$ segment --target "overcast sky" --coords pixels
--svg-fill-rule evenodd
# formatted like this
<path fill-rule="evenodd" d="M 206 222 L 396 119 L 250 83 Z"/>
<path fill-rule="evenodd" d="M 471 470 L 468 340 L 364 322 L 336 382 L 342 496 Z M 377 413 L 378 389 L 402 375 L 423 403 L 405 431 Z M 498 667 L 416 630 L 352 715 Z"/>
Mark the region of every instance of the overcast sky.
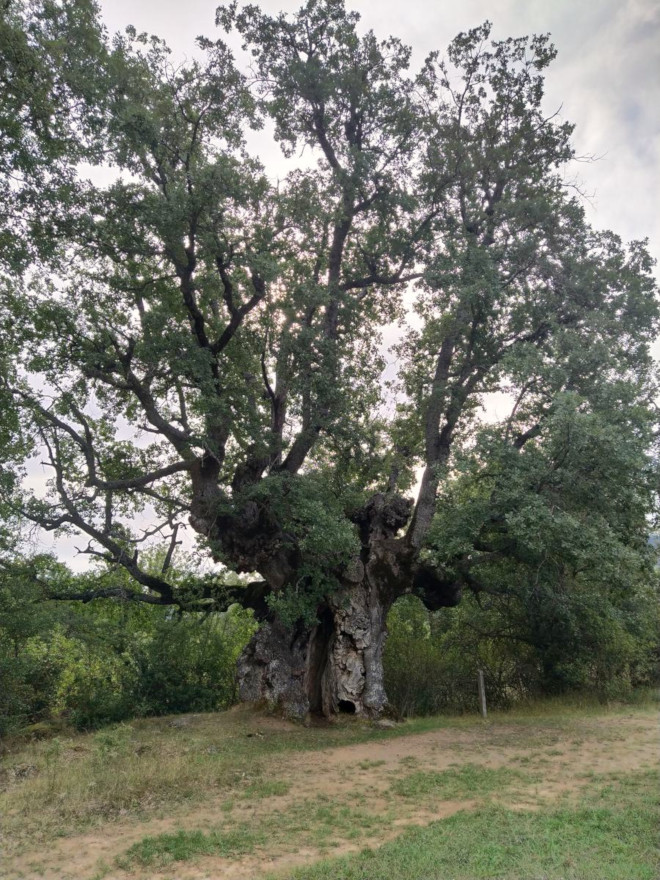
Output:
<path fill-rule="evenodd" d="M 588 210 L 591 223 L 600 228 L 611 228 L 627 240 L 649 237 L 652 254 L 660 259 L 660 20 L 660 0 L 463 0 L 461 4 L 438 0 L 347 0 L 347 6 L 361 13 L 363 27 L 383 37 L 393 34 L 414 48 L 414 64 L 419 64 L 430 50 L 443 49 L 458 32 L 491 20 L 494 38 L 549 32 L 558 50 L 558 57 L 547 73 L 546 104 L 549 113 L 561 108 L 561 116 L 577 124 L 574 140 L 578 155 L 597 157 L 597 161 L 576 163 L 575 169 L 590 200 Z M 193 54 L 197 35 L 213 36 L 218 33 L 214 24 L 216 1 L 201 0 L 101 0 L 102 15 L 111 33 L 131 25 L 164 38 L 178 57 Z M 272 13 L 299 9 L 300 0 L 263 0 L 260 7 Z"/>

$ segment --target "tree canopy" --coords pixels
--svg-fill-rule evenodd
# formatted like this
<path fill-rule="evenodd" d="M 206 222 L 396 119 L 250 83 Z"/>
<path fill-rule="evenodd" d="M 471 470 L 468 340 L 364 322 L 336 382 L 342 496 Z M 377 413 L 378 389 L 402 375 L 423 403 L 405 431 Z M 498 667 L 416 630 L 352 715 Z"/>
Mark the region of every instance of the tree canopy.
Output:
<path fill-rule="evenodd" d="M 266 621 L 245 666 L 246 695 L 264 688 L 263 671 L 287 642 L 287 673 L 303 664 L 305 709 L 379 712 L 385 700 L 380 671 L 385 612 L 400 593 L 415 592 L 430 609 L 457 603 L 462 589 L 489 590 L 495 579 L 546 584 L 624 582 L 649 565 L 645 536 L 659 478 L 653 456 L 657 389 L 649 346 L 659 329 L 656 289 L 646 245 L 590 228 L 567 170 L 574 155 L 570 124 L 543 112 L 543 78 L 556 53 L 546 35 L 491 41 L 489 23 L 459 35 L 414 72 L 407 45 L 360 31 L 359 16 L 338 0 L 309 0 L 296 15 L 270 16 L 254 6 L 218 8 L 221 39 L 198 39 L 199 58 L 175 66 L 164 43 L 133 30 L 109 39 L 99 25 L 93 3 L 4 0 L 0 81 L 8 99 L 1 117 L 4 254 L 2 384 L 7 465 L 4 496 L 14 513 L 53 531 L 85 535 L 88 553 L 130 574 L 137 602 L 220 608 L 239 600 Z M 199 536 L 200 549 L 232 570 L 260 578 L 240 587 L 209 576 L 183 589 L 168 574 L 175 549 L 188 523 Z M 251 128 L 301 162 L 276 182 L 244 142 Z M 44 494 L 28 493 L 15 478 L 17 458 L 39 450 L 52 474 Z M 485 427 L 479 413 L 486 394 L 507 391 L 512 406 L 505 421 Z M 395 374 L 386 385 L 383 331 L 399 321 Z M 240 69 L 225 40 L 237 31 L 252 61 L 249 72 Z M 82 161 L 112 167 L 115 179 L 105 186 L 88 180 Z M 141 561 L 154 537 L 168 547 L 158 573 Z M 406 496 L 420 476 L 417 498 Z"/>

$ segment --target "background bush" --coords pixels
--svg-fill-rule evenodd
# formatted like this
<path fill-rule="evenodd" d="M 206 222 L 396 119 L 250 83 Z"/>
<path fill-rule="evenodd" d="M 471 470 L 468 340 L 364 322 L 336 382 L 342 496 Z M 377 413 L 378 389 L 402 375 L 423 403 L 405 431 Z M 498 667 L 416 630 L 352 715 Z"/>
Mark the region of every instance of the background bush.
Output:
<path fill-rule="evenodd" d="M 641 577 L 623 589 L 581 578 L 535 582 L 513 567 L 503 576 L 492 576 L 488 592 L 464 595 L 461 605 L 430 614 L 414 596 L 401 597 L 390 610 L 385 658 L 386 687 L 391 704 L 401 716 L 477 710 L 477 671 L 484 669 L 489 707 L 501 707 L 546 694 L 588 691 L 605 700 L 626 698 L 634 687 L 658 680 L 660 618 L 657 577 Z M 43 601 L 43 583 L 57 578 L 81 580 L 50 558 L 0 571 L 0 736 L 29 728 L 35 732 L 62 723 L 85 729 L 140 716 L 221 710 L 237 700 L 236 660 L 256 627 L 251 614 L 235 605 L 224 613 L 178 613 L 172 609 L 113 599 L 79 602 Z"/>
<path fill-rule="evenodd" d="M 634 688 L 659 681 L 660 623 L 657 584 L 639 585 L 633 594 L 617 596 L 576 589 L 562 596 L 548 596 L 531 589 L 519 595 L 509 592 L 482 597 L 466 594 L 459 606 L 430 613 L 413 595 L 400 598 L 391 609 L 388 619 L 389 634 L 385 652 L 385 679 L 388 696 L 395 711 L 402 716 L 477 710 L 477 670 L 484 670 L 489 707 L 500 708 L 544 695 L 588 692 L 603 700 L 626 699 Z"/>
<path fill-rule="evenodd" d="M 226 613 L 175 613 L 170 609 L 117 600 L 100 600 L 90 603 L 43 601 L 41 588 L 29 577 L 15 570 L 0 579 L 0 736 L 56 720 L 81 728 L 92 728 L 138 716 L 224 709 L 236 701 L 236 659 L 256 627 L 250 612 L 233 605 Z"/>

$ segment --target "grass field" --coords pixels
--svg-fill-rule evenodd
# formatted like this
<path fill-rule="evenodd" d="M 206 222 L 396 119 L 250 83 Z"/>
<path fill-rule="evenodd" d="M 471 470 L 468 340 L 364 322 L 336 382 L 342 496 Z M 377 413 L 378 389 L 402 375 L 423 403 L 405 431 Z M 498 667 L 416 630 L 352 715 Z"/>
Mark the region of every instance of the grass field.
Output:
<path fill-rule="evenodd" d="M 473 717 L 423 719 L 382 731 L 351 719 L 336 725 L 307 728 L 243 709 L 221 714 L 140 721 L 85 735 L 69 736 L 8 748 L 0 764 L 0 800 L 5 852 L 3 880 L 88 880 L 248 878 L 377 880 L 401 876 L 413 880 L 497 878 L 504 880 L 656 880 L 660 875 L 657 832 L 660 816 L 658 799 L 657 704 L 649 699 L 634 706 L 609 707 L 551 702 L 483 720 Z"/>
<path fill-rule="evenodd" d="M 388 880 L 395 878 L 470 880 L 477 878 L 506 878 L 510 880 L 657 880 L 659 873 L 658 833 L 660 816 L 658 809 L 659 776 L 657 772 L 646 771 L 619 778 L 599 779 L 569 806 L 531 811 L 512 811 L 496 806 L 485 806 L 472 811 L 462 811 L 442 821 L 408 831 L 378 849 L 366 849 L 354 856 L 322 861 L 286 875 L 299 880 Z"/>

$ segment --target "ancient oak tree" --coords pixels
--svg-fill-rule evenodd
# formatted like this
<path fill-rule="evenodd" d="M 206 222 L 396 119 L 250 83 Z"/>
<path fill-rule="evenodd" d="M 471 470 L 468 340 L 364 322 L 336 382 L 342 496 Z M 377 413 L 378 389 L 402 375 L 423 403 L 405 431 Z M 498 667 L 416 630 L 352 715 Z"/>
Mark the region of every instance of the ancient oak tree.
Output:
<path fill-rule="evenodd" d="M 9 275 L 3 294 L 3 390 L 15 442 L 42 455 L 52 474 L 46 493 L 13 492 L 14 509 L 43 527 L 86 536 L 87 552 L 131 574 L 134 600 L 212 610 L 236 601 L 253 608 L 262 625 L 238 663 L 242 698 L 276 702 L 291 714 L 350 712 L 375 716 L 386 706 L 382 664 L 387 612 L 399 595 L 415 593 L 430 610 L 458 603 L 463 588 L 479 589 L 479 570 L 486 562 L 522 554 L 503 498 L 508 467 L 533 495 L 539 474 L 518 464 L 543 457 L 552 473 L 560 415 L 586 413 L 610 425 L 643 461 L 653 389 L 648 348 L 658 318 L 649 258 L 643 245 L 589 229 L 567 169 L 573 157 L 570 125 L 543 112 L 543 76 L 555 53 L 545 36 L 490 42 L 488 24 L 462 35 L 411 73 L 409 49 L 398 40 L 365 33 L 341 0 L 310 0 L 296 15 L 271 17 L 254 6 L 221 6 L 216 17 L 224 39 L 199 39 L 197 60 L 174 65 L 164 44 L 132 30 L 109 41 L 89 16 L 86 47 L 95 57 L 83 82 L 63 51 L 39 54 L 33 77 L 43 88 L 44 119 L 24 115 L 24 141 L 47 165 L 22 167 L 19 189 L 29 207 L 43 190 L 40 239 Z M 467 538 L 439 549 L 446 481 L 455 478 L 457 454 L 479 448 L 490 470 L 487 501 L 474 505 Z M 246 577 L 243 586 L 210 576 L 182 588 L 168 574 L 183 529 L 193 527 L 200 551 Z M 41 7 L 8 1 L 15 34 L 31 26 L 18 62 L 44 39 L 76 2 Z M 63 140 L 80 146 L 60 187 L 48 186 L 49 112 Z M 480 402 L 497 389 L 510 393 L 510 416 L 474 447 Z M 244 140 L 251 129 L 289 156 L 291 171 L 274 181 Z M 145 564 L 142 549 L 157 537 L 167 549 L 161 572 Z M 383 330 L 399 327 L 393 367 L 385 374 Z M 81 159 L 110 168 L 105 186 L 88 181 Z M 226 43 L 240 35 L 250 68 L 242 72 Z M 35 236 L 35 216 L 28 215 L 26 230 Z M 59 169 L 66 150 L 49 159 Z"/>

